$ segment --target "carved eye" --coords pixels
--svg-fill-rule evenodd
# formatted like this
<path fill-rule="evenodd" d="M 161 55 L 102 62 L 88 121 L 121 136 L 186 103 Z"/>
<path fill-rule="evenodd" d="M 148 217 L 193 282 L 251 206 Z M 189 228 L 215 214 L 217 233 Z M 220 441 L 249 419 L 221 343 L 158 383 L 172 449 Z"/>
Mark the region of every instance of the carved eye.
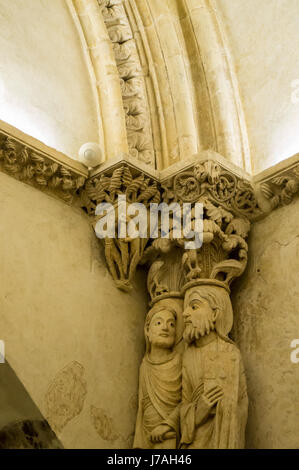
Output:
<path fill-rule="evenodd" d="M 196 310 L 196 309 L 200 308 L 201 304 L 201 302 L 199 301 L 195 301 L 192 305 L 192 310 Z"/>
<path fill-rule="evenodd" d="M 171 327 L 174 327 L 175 325 L 172 321 L 170 324 Z"/>

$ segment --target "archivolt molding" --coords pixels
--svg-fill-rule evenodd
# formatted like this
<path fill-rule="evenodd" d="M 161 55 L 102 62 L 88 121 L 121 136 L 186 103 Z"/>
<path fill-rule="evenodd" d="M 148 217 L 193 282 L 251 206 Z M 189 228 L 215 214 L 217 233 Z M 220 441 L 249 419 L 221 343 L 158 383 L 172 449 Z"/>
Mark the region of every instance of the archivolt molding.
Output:
<path fill-rule="evenodd" d="M 141 0 L 66 0 L 72 5 L 84 39 L 83 46 L 87 47 L 93 69 L 90 74 L 95 77 L 98 94 L 107 160 L 124 152 L 160 170 L 185 159 L 199 151 L 210 148 L 222 154 L 230 161 L 250 172 L 250 156 L 245 122 L 234 69 L 220 16 L 212 0 L 174 0 L 168 2 Z"/>
<path fill-rule="evenodd" d="M 108 34 L 100 8 L 97 0 L 66 0 L 78 30 L 81 40 L 83 49 L 87 58 L 91 80 L 97 93 L 99 120 L 101 124 L 100 129 L 100 138 L 104 139 L 100 143 L 103 149 L 104 156 L 106 160 L 113 158 L 122 153 L 128 153 L 128 142 L 126 126 L 126 119 L 124 110 L 120 80 L 112 44 Z"/>
<path fill-rule="evenodd" d="M 230 48 L 221 16 L 216 0 L 185 0 L 186 6 L 190 16 L 201 60 L 203 65 L 209 97 L 209 102 L 214 124 L 216 143 L 216 151 L 238 166 L 251 173 L 251 160 L 246 123 L 238 86 L 238 82 L 233 61 L 230 52 Z"/>
<path fill-rule="evenodd" d="M 155 167 L 155 157 L 153 140 L 151 126 L 151 121 L 143 68 L 141 64 L 137 47 L 137 43 L 127 13 L 128 5 L 120 0 L 98 0 L 108 33 L 113 46 L 116 62 L 119 74 L 124 108 L 126 116 L 126 125 L 128 138 L 129 150 L 130 155 L 145 163 Z"/>

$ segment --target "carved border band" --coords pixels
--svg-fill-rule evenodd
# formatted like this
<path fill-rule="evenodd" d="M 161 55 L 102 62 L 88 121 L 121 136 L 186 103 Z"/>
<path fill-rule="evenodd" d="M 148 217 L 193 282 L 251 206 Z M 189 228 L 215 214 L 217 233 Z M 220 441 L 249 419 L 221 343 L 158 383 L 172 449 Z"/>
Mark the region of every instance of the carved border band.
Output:
<path fill-rule="evenodd" d="M 270 169 L 254 178 L 257 198 L 260 206 L 265 213 L 268 213 L 277 208 L 291 203 L 295 196 L 299 194 L 299 154 L 297 154 L 292 157 L 284 161 L 277 165 L 272 169 Z"/>
<path fill-rule="evenodd" d="M 84 185 L 88 175 L 88 171 L 78 163 L 59 154 L 57 158 L 51 156 L 47 147 L 47 154 L 41 149 L 45 146 L 34 139 L 29 138 L 10 126 L 2 124 L 0 132 L 0 170 L 18 180 L 31 185 L 39 189 L 50 193 L 58 197 L 68 203 L 74 203 L 77 199 L 77 192 Z"/>
<path fill-rule="evenodd" d="M 126 125 L 130 155 L 147 164 L 155 168 L 155 155 L 152 134 L 150 113 L 144 76 L 138 53 L 137 45 L 126 11 L 125 6 L 121 0 L 98 0 L 109 36 L 113 44 L 116 63 L 120 77 L 123 104 L 126 116 Z"/>
<path fill-rule="evenodd" d="M 179 264 L 184 266 L 185 275 L 190 282 L 195 276 L 230 283 L 234 277 L 245 269 L 248 249 L 245 240 L 248 234 L 251 223 L 263 217 L 276 207 L 290 203 L 295 195 L 299 193 L 299 169 L 298 154 L 252 179 L 254 183 L 239 169 L 226 162 L 224 158 L 212 151 L 208 151 L 176 164 L 160 173 L 147 165 L 126 154 L 105 163 L 90 173 L 79 163 L 59 153 L 2 122 L 0 133 L 0 170 L 21 181 L 56 196 L 68 203 L 79 205 L 87 212 L 94 227 L 97 221 L 95 210 L 99 203 L 104 202 L 116 207 L 119 195 L 123 196 L 128 204 L 141 203 L 148 209 L 151 203 L 190 203 L 201 202 L 204 207 L 204 245 L 198 256 L 187 251 Z M 174 249 L 182 249 L 182 241 L 173 239 L 169 240 L 144 238 L 122 240 L 123 239 L 105 239 L 105 251 L 108 267 L 117 285 L 124 290 L 129 290 L 138 264 L 147 263 L 154 255 L 155 268 L 171 274 L 173 269 L 163 257 Z M 154 275 L 153 285 L 149 289 L 152 302 L 157 297 L 173 294 L 180 295 L 181 285 L 168 279 L 166 284 Z M 202 254 L 208 261 L 207 267 L 199 259 Z M 176 275 L 176 280 L 182 278 Z"/>

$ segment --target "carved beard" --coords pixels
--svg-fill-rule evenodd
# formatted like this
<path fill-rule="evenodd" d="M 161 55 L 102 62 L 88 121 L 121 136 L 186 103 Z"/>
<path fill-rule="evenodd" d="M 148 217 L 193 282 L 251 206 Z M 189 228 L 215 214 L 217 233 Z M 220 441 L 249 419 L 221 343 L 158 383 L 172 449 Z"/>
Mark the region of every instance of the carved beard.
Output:
<path fill-rule="evenodd" d="M 184 330 L 183 337 L 187 344 L 190 344 L 196 340 L 208 334 L 215 329 L 215 324 L 212 317 L 210 313 L 202 313 L 200 317 L 196 322 L 197 323 L 196 327 L 193 323 L 187 323 Z"/>

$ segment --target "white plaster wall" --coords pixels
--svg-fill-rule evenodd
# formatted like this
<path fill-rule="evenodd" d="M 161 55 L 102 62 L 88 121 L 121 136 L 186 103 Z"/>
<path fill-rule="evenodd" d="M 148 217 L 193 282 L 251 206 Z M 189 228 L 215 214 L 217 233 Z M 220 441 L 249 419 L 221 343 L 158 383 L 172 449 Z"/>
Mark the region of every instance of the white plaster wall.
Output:
<path fill-rule="evenodd" d="M 299 151 L 299 135 L 298 131 L 299 113 L 299 62 L 298 58 L 299 40 L 299 0 L 216 0 L 216 4 L 221 14 L 230 45 L 232 54 L 235 64 L 248 130 L 254 173 L 257 173 L 294 154 Z"/>
<path fill-rule="evenodd" d="M 35 403 L 51 425 L 66 448 L 130 448 L 135 425 L 139 367 L 144 351 L 143 330 L 147 297 L 144 277 L 140 271 L 136 276 L 137 284 L 130 294 L 123 293 L 116 288 L 106 267 L 105 260 L 86 214 L 80 209 L 76 209 L 0 172 L 0 254 L 1 272 L 0 295 L 0 338 L 5 341 L 7 359 Z M 54 406 L 48 407 L 49 397 Z"/>
<path fill-rule="evenodd" d="M 0 0 L 0 118 L 48 145 L 76 159 L 79 147 L 86 141 L 98 141 L 98 129 L 96 109 L 88 72 L 77 31 L 64 0 Z"/>

